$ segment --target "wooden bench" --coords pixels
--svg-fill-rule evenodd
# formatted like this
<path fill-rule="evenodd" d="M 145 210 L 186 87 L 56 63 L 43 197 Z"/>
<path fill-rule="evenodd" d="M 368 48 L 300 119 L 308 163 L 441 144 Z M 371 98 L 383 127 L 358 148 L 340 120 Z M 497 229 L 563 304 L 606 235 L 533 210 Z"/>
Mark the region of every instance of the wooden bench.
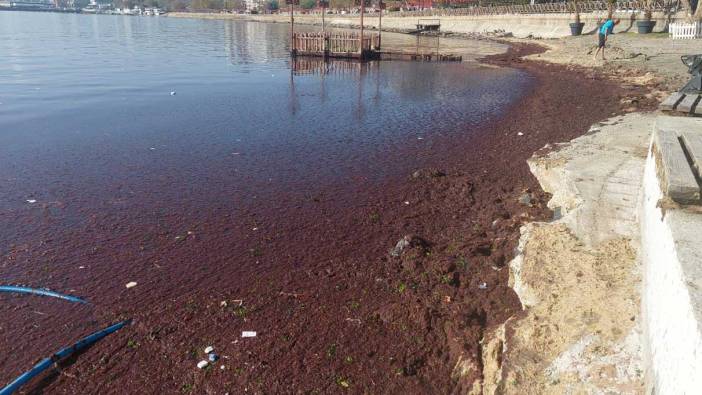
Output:
<path fill-rule="evenodd" d="M 663 193 L 676 202 L 682 204 L 701 204 L 700 171 L 702 167 L 702 122 L 685 122 L 686 118 L 675 118 L 671 121 L 661 117 L 656 124 L 653 141 L 653 153 L 656 163 L 657 174 L 660 181 Z M 700 121 L 687 118 L 690 121 Z"/>
<path fill-rule="evenodd" d="M 663 101 L 659 106 L 662 111 L 679 113 L 692 115 L 695 116 L 702 116 L 702 103 L 700 103 L 702 95 L 696 94 L 687 94 L 680 92 L 675 92 Z"/>

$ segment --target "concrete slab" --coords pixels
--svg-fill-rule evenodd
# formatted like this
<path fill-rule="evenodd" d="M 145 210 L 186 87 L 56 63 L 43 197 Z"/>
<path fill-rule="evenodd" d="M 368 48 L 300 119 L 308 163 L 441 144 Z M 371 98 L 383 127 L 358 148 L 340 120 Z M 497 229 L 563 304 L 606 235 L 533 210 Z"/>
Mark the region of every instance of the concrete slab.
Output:
<path fill-rule="evenodd" d="M 546 157 L 534 157 L 528 161 L 531 169 L 541 184 L 542 188 L 553 195 L 548 207 L 554 209 L 559 206 L 564 216 L 562 220 L 580 240 L 591 246 L 618 237 L 636 238 L 638 234 L 637 211 L 647 147 L 656 117 L 649 114 L 628 114 L 593 127 L 593 132 L 576 139 Z"/>

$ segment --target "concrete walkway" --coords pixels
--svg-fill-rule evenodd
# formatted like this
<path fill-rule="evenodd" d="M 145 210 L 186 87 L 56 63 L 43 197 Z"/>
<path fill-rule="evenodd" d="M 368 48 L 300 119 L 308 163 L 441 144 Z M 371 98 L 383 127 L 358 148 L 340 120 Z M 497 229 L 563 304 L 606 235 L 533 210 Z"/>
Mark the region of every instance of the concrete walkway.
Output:
<path fill-rule="evenodd" d="M 677 89 L 685 83 L 689 78 L 687 67 L 683 65 L 680 59 L 681 55 L 702 53 L 702 40 L 671 40 L 666 33 L 658 33 L 646 35 L 641 35 L 633 33 L 621 33 L 611 36 L 606 49 L 607 61 L 603 61 L 599 57 L 596 61 L 593 57 L 597 42 L 597 36 L 593 35 L 546 40 L 539 40 L 538 43 L 548 46 L 550 50 L 546 53 L 532 56 L 532 58 L 556 63 L 598 68 L 611 72 L 616 72 L 621 69 L 638 71 L 638 75 L 650 73 L 649 82 L 656 76 L 663 83 L 662 88 L 669 91 Z M 620 73 L 623 82 L 629 82 L 626 78 L 627 73 Z"/>

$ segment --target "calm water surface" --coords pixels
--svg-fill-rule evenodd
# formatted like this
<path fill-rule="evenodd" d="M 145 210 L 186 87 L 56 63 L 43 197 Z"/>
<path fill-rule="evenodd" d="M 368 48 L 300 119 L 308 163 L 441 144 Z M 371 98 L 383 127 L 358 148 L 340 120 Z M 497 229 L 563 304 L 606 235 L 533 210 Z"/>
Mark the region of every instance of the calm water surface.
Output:
<path fill-rule="evenodd" d="M 10 243 L 47 226 L 45 221 L 21 220 L 34 200 L 46 210 L 56 228 L 78 225 L 87 214 L 109 210 L 127 210 L 136 216 L 167 206 L 177 214 L 218 205 L 237 207 L 255 199 L 274 199 L 280 189 L 310 191 L 322 185 L 342 188 L 359 177 L 367 181 L 405 173 L 442 154 L 433 145 L 440 138 L 469 132 L 518 97 L 529 80 L 517 71 L 482 67 L 470 62 L 446 64 L 399 62 L 322 64 L 303 60 L 293 65 L 288 55 L 288 26 L 248 22 L 11 12 L 0 14 L 0 213 L 0 241 Z M 415 37 L 388 35 L 384 42 L 413 46 Z M 410 157 L 396 153 L 409 144 L 418 150 Z M 488 44 L 476 43 L 473 51 L 496 50 Z M 471 45 L 463 42 L 462 50 L 471 52 Z"/>

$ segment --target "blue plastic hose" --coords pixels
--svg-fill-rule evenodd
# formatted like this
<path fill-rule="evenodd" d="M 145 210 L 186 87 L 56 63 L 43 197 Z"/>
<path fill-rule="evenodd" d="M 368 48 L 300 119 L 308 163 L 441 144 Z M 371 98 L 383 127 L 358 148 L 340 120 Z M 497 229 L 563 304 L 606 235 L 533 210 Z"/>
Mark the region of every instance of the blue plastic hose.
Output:
<path fill-rule="evenodd" d="M 39 295 L 53 297 L 77 303 L 82 303 L 87 304 L 88 302 L 83 299 L 73 296 L 62 294 L 46 289 L 37 289 L 25 287 L 17 286 L 12 286 L 4 285 L 0 287 L 0 292 L 13 292 L 34 294 Z"/>
<path fill-rule="evenodd" d="M 77 352 L 90 346 L 110 334 L 131 323 L 131 320 L 126 320 L 94 333 L 80 340 L 71 346 L 62 349 L 51 356 L 44 359 L 39 362 L 30 370 L 22 374 L 12 382 L 0 390 L 0 395 L 9 395 L 13 393 L 23 385 L 50 367 L 55 363 Z"/>

